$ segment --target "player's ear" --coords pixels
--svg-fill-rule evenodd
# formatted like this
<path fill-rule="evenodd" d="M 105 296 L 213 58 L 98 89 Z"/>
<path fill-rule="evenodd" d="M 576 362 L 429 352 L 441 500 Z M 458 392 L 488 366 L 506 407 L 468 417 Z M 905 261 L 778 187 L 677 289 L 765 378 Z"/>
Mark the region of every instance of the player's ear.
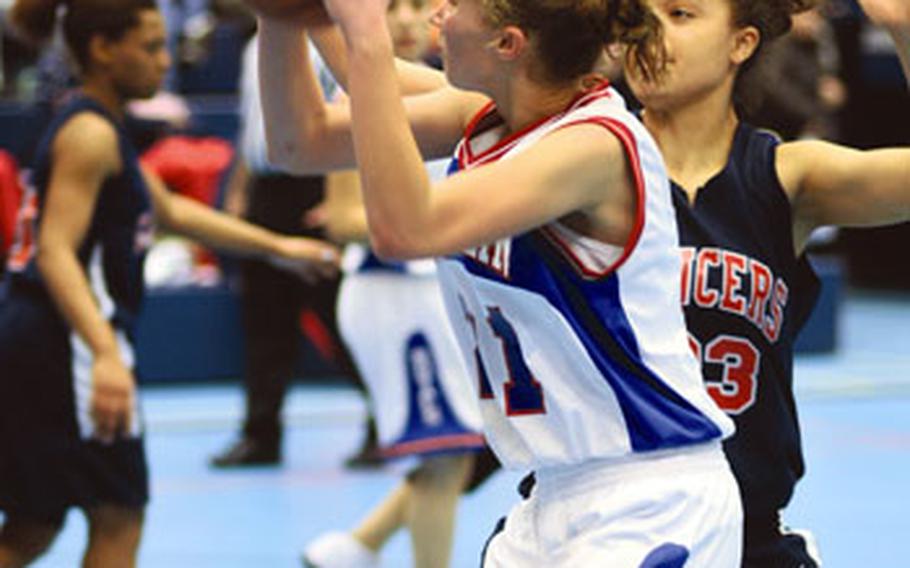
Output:
<path fill-rule="evenodd" d="M 749 59 L 755 52 L 758 48 L 761 38 L 761 33 L 755 26 L 747 26 L 740 29 L 735 33 L 733 49 L 731 55 L 731 59 L 734 64 L 740 65 Z"/>
<path fill-rule="evenodd" d="M 528 47 L 528 37 L 522 29 L 516 26 L 504 26 L 499 32 L 493 46 L 502 59 L 509 61 L 514 61 L 524 53 Z"/>
<path fill-rule="evenodd" d="M 115 42 L 99 34 L 95 34 L 89 39 L 88 51 L 90 60 L 103 66 L 110 64 L 114 57 L 114 53 L 117 46 Z"/>

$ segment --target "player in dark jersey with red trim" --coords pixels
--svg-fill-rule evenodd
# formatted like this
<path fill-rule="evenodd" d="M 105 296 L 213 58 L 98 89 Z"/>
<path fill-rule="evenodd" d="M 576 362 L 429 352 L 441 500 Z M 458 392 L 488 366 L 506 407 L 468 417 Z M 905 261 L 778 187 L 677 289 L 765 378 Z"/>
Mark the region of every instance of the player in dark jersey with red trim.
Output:
<path fill-rule="evenodd" d="M 154 95 L 170 62 L 164 47 L 164 24 L 154 0 L 19 0 L 12 10 L 12 21 L 40 40 L 53 30 L 59 6 L 63 13 L 63 34 L 82 71 L 83 88 L 52 122 L 38 150 L 34 171 L 20 210 L 15 243 L 10 253 L 8 277 L 0 289 L 0 509 L 5 515 L 0 531 L 0 567 L 24 566 L 39 556 L 56 537 L 68 507 L 81 507 L 88 517 L 88 542 L 83 567 L 132 566 L 135 562 L 148 494 L 148 476 L 133 374 L 132 326 L 143 296 L 142 264 L 153 235 L 154 220 L 223 248 L 280 257 L 307 276 L 334 270 L 337 255 L 334 247 L 312 240 L 283 237 L 219 213 L 168 192 L 159 182 L 143 173 L 122 125 L 126 101 Z"/>
<path fill-rule="evenodd" d="M 707 388 L 717 402 L 736 420 L 738 432 L 725 446 L 743 493 L 746 517 L 744 566 L 754 567 L 813 566 L 817 563 L 801 536 L 781 532 L 779 512 L 788 502 L 803 469 L 798 422 L 792 389 L 793 341 L 816 299 L 817 283 L 803 255 L 810 232 L 819 225 L 881 225 L 910 219 L 910 149 L 893 149 L 862 152 L 819 141 L 783 142 L 739 122 L 736 105 L 742 73 L 752 66 L 763 45 L 788 30 L 791 16 L 812 3 L 794 0 L 655 0 L 652 5 L 663 26 L 669 61 L 667 71 L 655 80 L 644 79 L 631 68 L 628 75 L 634 92 L 644 104 L 643 121 L 658 141 L 672 179 L 683 253 L 682 295 L 693 347 L 702 359 Z M 864 0 L 863 5 L 882 23 L 890 17 L 889 27 L 906 63 L 910 49 L 910 15 L 905 4 L 895 0 Z"/>

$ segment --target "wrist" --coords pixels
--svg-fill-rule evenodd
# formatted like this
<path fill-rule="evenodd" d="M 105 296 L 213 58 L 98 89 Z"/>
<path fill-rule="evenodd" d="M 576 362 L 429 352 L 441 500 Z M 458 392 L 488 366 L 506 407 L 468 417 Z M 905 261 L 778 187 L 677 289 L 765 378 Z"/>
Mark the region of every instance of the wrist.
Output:
<path fill-rule="evenodd" d="M 94 359 L 96 362 L 101 360 L 114 361 L 120 362 L 121 353 L 118 346 L 116 342 L 109 344 L 105 343 L 92 349 Z"/>
<path fill-rule="evenodd" d="M 305 26 L 293 19 L 272 17 L 260 14 L 257 14 L 257 32 L 260 36 L 275 35 L 299 36 L 305 34 Z"/>
<path fill-rule="evenodd" d="M 289 252 L 288 239 L 285 237 L 274 233 L 274 237 L 270 241 L 265 251 L 265 256 L 275 258 L 284 258 L 288 256 Z"/>
<path fill-rule="evenodd" d="M 341 29 L 349 52 L 370 53 L 383 52 L 387 51 L 393 53 L 394 47 L 384 14 L 380 17 L 374 15 L 367 14 L 344 24 Z"/>

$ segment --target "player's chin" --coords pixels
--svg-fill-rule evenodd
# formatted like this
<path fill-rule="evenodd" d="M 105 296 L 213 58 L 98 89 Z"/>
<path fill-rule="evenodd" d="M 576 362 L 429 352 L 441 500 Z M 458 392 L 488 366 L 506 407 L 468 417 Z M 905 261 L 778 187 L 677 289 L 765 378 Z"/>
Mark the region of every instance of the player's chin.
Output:
<path fill-rule="evenodd" d="M 133 86 L 129 91 L 127 98 L 131 100 L 145 100 L 153 98 L 160 90 L 162 82 L 156 80 L 147 84 L 137 85 Z"/>
<path fill-rule="evenodd" d="M 443 69 L 448 83 L 453 86 L 459 89 L 471 91 L 481 91 L 482 89 L 472 81 L 469 76 L 463 73 L 459 72 L 457 66 L 448 64 L 448 61 L 444 59 Z"/>

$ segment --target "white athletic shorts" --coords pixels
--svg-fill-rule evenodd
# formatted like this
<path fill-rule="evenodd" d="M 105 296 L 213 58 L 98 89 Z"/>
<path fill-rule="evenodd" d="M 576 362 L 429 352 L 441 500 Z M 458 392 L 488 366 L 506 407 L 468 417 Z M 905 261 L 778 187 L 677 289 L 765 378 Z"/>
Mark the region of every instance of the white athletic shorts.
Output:
<path fill-rule="evenodd" d="M 435 273 L 417 274 L 380 269 L 348 274 L 343 278 L 338 301 L 338 321 L 339 329 L 367 385 L 373 402 L 380 446 L 386 456 L 420 455 L 481 449 L 485 447 L 475 385 L 470 384 L 471 379 L 448 322 Z"/>
<path fill-rule="evenodd" d="M 490 539 L 483 562 L 485 568 L 563 567 L 568 568 L 739 568 L 742 544 L 742 514 L 739 490 L 719 442 L 693 448 L 658 452 L 641 456 L 538 471 L 531 496 L 512 508 L 502 530 Z"/>

